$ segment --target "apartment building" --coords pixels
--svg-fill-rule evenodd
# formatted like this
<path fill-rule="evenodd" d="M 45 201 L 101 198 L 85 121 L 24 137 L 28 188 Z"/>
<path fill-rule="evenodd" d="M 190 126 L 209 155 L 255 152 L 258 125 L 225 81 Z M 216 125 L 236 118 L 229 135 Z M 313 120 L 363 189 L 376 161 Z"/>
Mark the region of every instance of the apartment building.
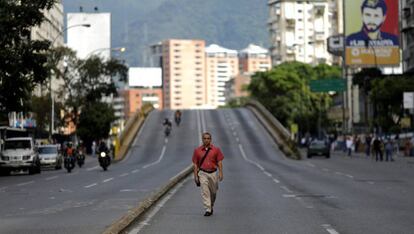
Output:
<path fill-rule="evenodd" d="M 212 44 L 205 49 L 206 57 L 206 85 L 207 105 L 213 108 L 220 106 L 226 105 L 225 90 L 225 83 L 229 80 L 234 76 L 238 74 L 239 65 L 238 58 L 238 54 L 236 50 L 232 50 L 221 47 L 215 44 Z"/>
<path fill-rule="evenodd" d="M 325 63 L 332 64 L 333 58 L 327 51 L 327 39 L 330 35 L 335 34 L 340 26 L 340 15 L 338 14 L 339 4 L 337 0 L 300 1 L 282 0 L 268 0 L 269 14 L 268 26 L 270 34 L 271 45 L 270 50 L 273 65 L 277 65 L 286 61 L 298 61 L 315 65 L 319 63 Z"/>
<path fill-rule="evenodd" d="M 271 69 L 271 58 L 268 50 L 259 46 L 253 44 L 249 44 L 248 47 L 240 51 L 239 54 L 240 73 L 242 74 L 247 73 L 253 73 L 259 71 L 267 71 Z"/>
<path fill-rule="evenodd" d="M 410 73 L 414 72 L 414 0 L 401 0 L 401 7 L 402 11 L 401 16 L 401 33 L 403 54 L 402 59 L 404 72 Z"/>
<path fill-rule="evenodd" d="M 171 39 L 162 42 L 162 46 L 163 54 L 162 58 L 163 80 L 163 107 L 167 109 L 184 109 L 205 108 L 206 100 L 205 57 L 205 41 L 201 40 L 185 40 Z"/>

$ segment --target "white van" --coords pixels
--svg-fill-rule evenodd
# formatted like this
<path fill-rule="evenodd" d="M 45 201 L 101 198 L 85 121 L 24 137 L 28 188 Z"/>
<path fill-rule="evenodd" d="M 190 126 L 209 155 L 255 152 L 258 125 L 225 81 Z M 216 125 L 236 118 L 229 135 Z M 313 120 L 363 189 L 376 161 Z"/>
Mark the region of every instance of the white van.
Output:
<path fill-rule="evenodd" d="M 39 173 L 41 172 L 40 161 L 38 153 L 33 140 L 31 137 L 18 137 L 16 138 L 11 138 L 5 139 L 0 159 L 0 172 L 3 174 L 9 174 L 10 171 L 24 169 L 28 169 L 29 174 Z"/>

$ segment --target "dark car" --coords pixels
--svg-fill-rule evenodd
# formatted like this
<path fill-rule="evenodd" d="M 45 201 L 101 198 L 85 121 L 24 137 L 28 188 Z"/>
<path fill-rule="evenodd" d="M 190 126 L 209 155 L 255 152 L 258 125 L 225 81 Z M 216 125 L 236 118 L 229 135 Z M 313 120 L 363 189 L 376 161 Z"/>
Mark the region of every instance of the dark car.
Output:
<path fill-rule="evenodd" d="M 307 149 L 307 157 L 310 158 L 315 155 L 321 156 L 325 156 L 326 158 L 330 158 L 330 148 L 328 143 L 322 140 L 313 140 L 309 145 Z"/>

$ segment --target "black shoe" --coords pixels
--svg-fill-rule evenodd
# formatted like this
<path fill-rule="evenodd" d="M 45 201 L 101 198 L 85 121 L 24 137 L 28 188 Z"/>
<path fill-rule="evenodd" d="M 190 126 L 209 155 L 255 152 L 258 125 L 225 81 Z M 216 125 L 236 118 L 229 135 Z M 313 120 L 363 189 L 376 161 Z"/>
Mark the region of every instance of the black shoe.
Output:
<path fill-rule="evenodd" d="M 205 212 L 204 216 L 211 216 L 212 214 L 212 212 L 207 212 L 209 211 Z"/>

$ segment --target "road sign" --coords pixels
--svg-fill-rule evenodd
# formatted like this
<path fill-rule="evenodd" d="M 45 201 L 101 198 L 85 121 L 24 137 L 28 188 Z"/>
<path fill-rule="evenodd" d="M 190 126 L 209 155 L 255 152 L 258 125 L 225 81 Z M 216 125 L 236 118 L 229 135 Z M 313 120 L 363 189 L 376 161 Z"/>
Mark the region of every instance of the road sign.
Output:
<path fill-rule="evenodd" d="M 403 107 L 406 109 L 413 109 L 414 107 L 414 92 L 404 92 L 403 95 Z"/>
<path fill-rule="evenodd" d="M 312 92 L 328 92 L 330 91 L 341 92 L 346 90 L 346 80 L 344 79 L 325 79 L 321 80 L 311 80 L 309 85 Z"/>

